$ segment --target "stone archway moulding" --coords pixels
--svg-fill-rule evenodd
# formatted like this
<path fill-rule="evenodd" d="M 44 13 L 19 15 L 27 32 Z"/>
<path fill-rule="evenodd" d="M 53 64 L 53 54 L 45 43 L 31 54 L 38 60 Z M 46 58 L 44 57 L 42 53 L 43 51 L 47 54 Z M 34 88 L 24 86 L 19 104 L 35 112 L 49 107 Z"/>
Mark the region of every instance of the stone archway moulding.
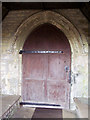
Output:
<path fill-rule="evenodd" d="M 17 30 L 14 37 L 14 41 L 13 45 L 14 44 L 16 43 L 17 47 L 18 50 L 23 49 L 23 45 L 25 41 L 28 36 L 34 29 L 40 25 L 45 23 L 49 23 L 55 26 L 61 30 L 66 36 L 69 41 L 71 48 L 71 50 L 74 54 L 75 52 L 77 53 L 81 53 L 82 49 L 82 41 L 80 35 L 77 30 L 71 22 L 69 21 L 63 16 L 58 13 L 51 11 L 42 11 L 40 12 L 39 12 L 31 16 L 22 23 Z"/>
<path fill-rule="evenodd" d="M 19 84 L 18 89 L 18 93 L 19 91 L 21 96 L 21 92 L 22 76 L 22 55 L 20 55 L 18 54 L 21 48 L 22 50 L 23 48 L 23 46 L 26 39 L 31 32 L 40 25 L 44 24 L 45 23 L 49 23 L 55 26 L 61 30 L 65 35 L 69 41 L 71 48 L 71 52 L 74 53 L 70 56 L 72 57 L 71 60 L 71 71 L 73 72 L 75 67 L 77 66 L 76 61 L 77 63 L 77 59 L 75 62 L 75 59 L 73 58 L 75 58 L 81 54 L 82 54 L 83 50 L 83 44 L 82 39 L 78 31 L 72 23 L 63 16 L 58 13 L 57 13 L 53 11 L 43 11 L 36 13 L 31 16 L 22 23 L 18 28 L 16 32 L 14 37 L 14 41 L 12 47 L 13 49 L 14 47 L 16 51 L 17 49 L 18 59 L 19 64 L 18 67 L 19 71 L 18 72 L 19 79 L 18 82 Z M 74 71 L 76 72 L 78 71 L 76 70 Z M 71 88 L 71 91 L 73 94 L 72 90 Z M 82 64 L 82 63 L 83 62 L 79 63 Z M 83 60 L 83 55 L 82 58 Z M 86 69 L 86 66 L 85 67 Z"/>

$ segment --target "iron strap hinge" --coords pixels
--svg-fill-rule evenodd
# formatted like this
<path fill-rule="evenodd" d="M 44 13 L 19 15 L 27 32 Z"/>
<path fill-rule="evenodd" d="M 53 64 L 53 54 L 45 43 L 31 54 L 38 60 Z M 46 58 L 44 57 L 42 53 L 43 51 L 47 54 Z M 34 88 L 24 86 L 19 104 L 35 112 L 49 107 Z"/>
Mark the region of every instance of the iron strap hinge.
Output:
<path fill-rule="evenodd" d="M 63 53 L 63 51 L 30 51 L 20 50 L 19 54 L 26 53 Z"/>

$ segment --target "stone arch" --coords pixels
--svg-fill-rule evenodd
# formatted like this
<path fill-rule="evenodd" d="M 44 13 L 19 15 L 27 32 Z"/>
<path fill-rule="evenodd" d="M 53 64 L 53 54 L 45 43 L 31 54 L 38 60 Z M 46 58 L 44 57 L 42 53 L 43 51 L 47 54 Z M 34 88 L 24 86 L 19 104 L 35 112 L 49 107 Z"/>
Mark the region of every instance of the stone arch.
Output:
<path fill-rule="evenodd" d="M 31 16 L 22 23 L 17 30 L 15 34 L 14 39 L 13 45 L 15 45 L 15 43 L 18 49 L 19 50 L 23 48 L 23 45 L 28 35 L 37 27 L 42 24 L 47 23 L 51 24 L 55 26 L 61 30 L 63 33 L 64 31 L 64 33 L 69 41 L 70 42 L 71 50 L 73 53 L 73 54 L 77 53 L 81 53 L 83 49 L 82 46 L 83 43 L 82 42 L 80 35 L 78 31 L 70 21 L 69 21 L 63 16 L 55 12 L 51 11 L 43 11 L 39 12 Z"/>
<path fill-rule="evenodd" d="M 79 65 L 80 67 L 82 63 L 80 60 L 84 59 L 83 58 L 82 52 L 83 53 L 84 53 L 83 44 L 84 39 L 86 43 L 86 39 L 84 35 L 83 34 L 81 36 L 80 34 L 78 30 L 72 23 L 63 16 L 58 13 L 57 13 L 53 11 L 42 11 L 37 13 L 36 13 L 31 16 L 22 23 L 18 28 L 16 32 L 13 40 L 15 41 L 13 41 L 12 50 L 14 47 L 16 51 L 17 49 L 18 59 L 18 64 L 19 62 L 18 69 L 19 70 L 18 73 L 19 79 L 18 84 L 19 82 L 18 89 L 21 95 L 22 74 L 22 55 L 20 55 L 18 54 L 21 48 L 22 50 L 23 48 L 23 46 L 26 39 L 31 32 L 40 25 L 45 24 L 43 23 L 48 23 L 53 25 L 60 29 L 65 35 L 67 38 L 70 44 L 71 48 L 71 53 L 72 51 L 71 58 L 71 68 L 72 74 L 71 74 L 73 77 L 73 73 L 78 73 L 78 71 L 80 72 L 81 74 L 81 70 L 74 69 Z M 75 94 L 72 88 L 71 91 L 71 99 L 72 99 L 74 94 Z M 79 61 L 77 65 L 77 62 L 79 58 L 79 56 L 81 57 Z M 86 68 L 86 64 L 85 66 L 82 68 Z M 76 84 L 77 86 L 79 85 L 77 84 Z M 86 57 L 85 59 L 87 59 Z M 83 38 L 82 36 L 83 35 Z M 78 78 L 77 79 L 78 81 Z M 82 80 L 81 81 L 82 83 Z"/>

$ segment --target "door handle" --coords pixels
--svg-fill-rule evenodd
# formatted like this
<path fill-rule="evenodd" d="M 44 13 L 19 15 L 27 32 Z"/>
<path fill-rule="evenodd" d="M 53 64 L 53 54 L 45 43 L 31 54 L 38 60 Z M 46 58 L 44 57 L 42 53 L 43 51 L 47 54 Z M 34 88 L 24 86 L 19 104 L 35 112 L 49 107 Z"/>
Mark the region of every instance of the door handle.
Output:
<path fill-rule="evenodd" d="M 69 71 L 69 66 L 65 66 L 65 69 L 66 73 L 70 74 L 69 75 L 68 82 L 71 83 L 71 71 Z"/>

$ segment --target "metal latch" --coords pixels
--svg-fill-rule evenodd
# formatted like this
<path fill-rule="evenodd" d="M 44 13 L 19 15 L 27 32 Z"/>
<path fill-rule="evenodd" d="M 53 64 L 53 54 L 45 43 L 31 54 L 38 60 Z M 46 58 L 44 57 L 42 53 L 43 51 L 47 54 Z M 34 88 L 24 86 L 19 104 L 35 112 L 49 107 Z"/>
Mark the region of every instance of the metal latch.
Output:
<path fill-rule="evenodd" d="M 71 83 L 71 71 L 69 71 L 69 81 L 67 82 Z"/>
<path fill-rule="evenodd" d="M 69 66 L 65 66 L 65 71 L 68 72 L 69 70 Z"/>

